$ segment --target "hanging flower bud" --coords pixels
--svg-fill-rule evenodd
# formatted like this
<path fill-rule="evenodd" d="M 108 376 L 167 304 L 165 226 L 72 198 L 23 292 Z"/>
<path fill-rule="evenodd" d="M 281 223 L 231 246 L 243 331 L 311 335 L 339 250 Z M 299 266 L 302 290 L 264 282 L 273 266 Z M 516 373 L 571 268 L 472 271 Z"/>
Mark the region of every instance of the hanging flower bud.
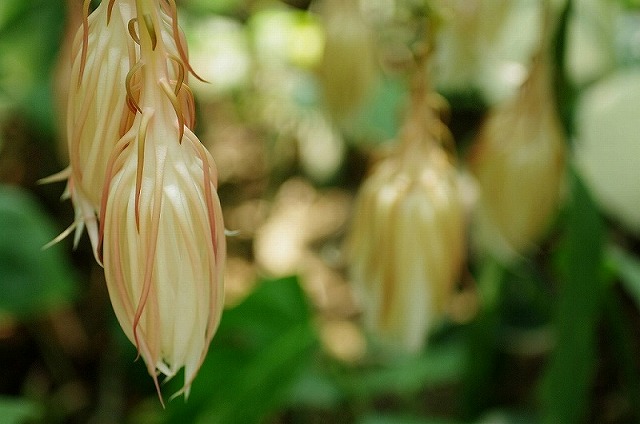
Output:
<path fill-rule="evenodd" d="M 408 119 L 401 137 L 400 149 L 381 162 L 367 179 L 361 189 L 357 199 L 350 242 L 351 256 L 350 272 L 362 310 L 365 324 L 384 338 L 401 345 L 408 350 L 415 351 L 423 346 L 429 329 L 437 318 L 442 315 L 448 305 L 461 269 L 464 253 L 464 213 L 458 186 L 457 172 L 440 143 L 448 133 L 443 124 L 433 116 L 427 118 L 418 107 Z"/>
<path fill-rule="evenodd" d="M 531 249 L 544 233 L 558 208 L 564 172 L 565 154 L 565 137 L 556 111 L 551 82 L 550 63 L 543 57 L 538 57 L 527 80 L 514 98 L 496 108 L 491 112 L 480 131 L 477 142 L 469 158 L 469 166 L 477 179 L 480 191 L 475 220 L 475 237 L 478 247 L 504 260 L 508 260 Z"/>
<path fill-rule="evenodd" d="M 183 366 L 185 370 L 184 394 L 188 395 L 190 386 L 205 356 L 220 319 L 223 306 L 223 274 L 225 254 L 224 228 L 219 200 L 216 193 L 216 172 L 213 160 L 193 133 L 186 128 L 181 144 L 175 121 L 167 121 L 167 106 L 161 104 L 154 108 L 145 108 L 131 131 L 121 140 L 122 152 L 112 156 L 114 168 L 103 216 L 101 217 L 105 274 L 111 300 L 117 317 L 128 338 L 136 345 L 155 381 L 158 371 L 172 378 Z"/>
<path fill-rule="evenodd" d="M 170 378 L 184 367 L 185 381 L 181 392 L 188 396 L 191 384 L 204 359 L 219 322 L 223 306 L 223 274 L 225 255 L 224 225 L 217 192 L 217 171 L 211 156 L 190 129 L 193 125 L 193 98 L 184 80 L 190 69 L 181 37 L 177 29 L 175 4 L 148 0 L 137 0 L 135 17 L 128 26 L 128 32 L 139 48 L 139 60 L 131 67 L 126 80 L 126 102 L 135 116 L 127 131 L 113 147 L 106 163 L 101 199 L 98 253 L 102 255 L 107 285 L 116 316 L 127 336 L 137 347 L 160 393 L 157 376 L 161 373 Z"/>
<path fill-rule="evenodd" d="M 76 244 L 86 224 L 95 251 L 97 244 L 98 226 L 96 217 L 100 207 L 102 190 L 107 159 L 116 143 L 129 128 L 133 119 L 133 112 L 127 107 L 125 83 L 130 67 L 137 61 L 136 44 L 129 35 L 127 28 L 128 23 L 134 16 L 133 1 L 102 1 L 95 11 L 88 16 L 89 1 L 84 1 L 82 25 L 77 32 L 73 45 L 74 58 L 71 72 L 67 116 L 67 134 L 70 165 L 67 172 L 69 177 L 67 191 L 72 199 L 75 210 Z"/>
<path fill-rule="evenodd" d="M 139 97 L 140 81 L 136 66 L 140 57 L 140 49 L 132 32 L 137 21 L 135 0 L 105 0 L 88 16 L 89 0 L 84 0 L 82 24 L 75 37 L 72 50 L 75 54 L 71 71 L 67 116 L 67 133 L 70 167 L 59 176 L 68 177 L 67 195 L 71 197 L 74 205 L 76 218 L 70 230 L 76 228 L 75 244 L 86 226 L 96 255 L 98 231 L 97 216 L 101 203 L 107 159 L 118 140 L 131 128 L 136 111 L 136 103 Z M 183 36 L 170 16 L 175 6 L 170 2 L 165 5 L 166 11 L 161 11 L 158 30 L 166 47 L 166 54 L 177 61 L 186 59 Z M 179 96 L 184 115 L 185 124 L 192 128 L 194 116 L 193 102 L 184 90 Z M 172 81 L 183 81 L 187 78 L 177 65 L 169 66 L 168 73 Z"/>
<path fill-rule="evenodd" d="M 325 41 L 323 58 L 318 70 L 319 80 L 323 88 L 324 96 L 328 109 L 332 116 L 340 122 L 349 116 L 355 109 L 361 105 L 375 81 L 376 71 L 374 54 L 373 33 L 361 15 L 358 0 L 323 0 L 320 11 L 325 27 Z"/>

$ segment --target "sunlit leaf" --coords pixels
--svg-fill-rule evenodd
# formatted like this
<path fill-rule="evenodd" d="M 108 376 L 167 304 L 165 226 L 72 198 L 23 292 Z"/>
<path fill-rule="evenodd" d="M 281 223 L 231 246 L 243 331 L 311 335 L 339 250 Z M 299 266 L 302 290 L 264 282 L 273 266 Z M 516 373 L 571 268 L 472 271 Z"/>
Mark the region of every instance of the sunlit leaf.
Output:
<path fill-rule="evenodd" d="M 455 421 L 444 419 L 430 418 L 418 417 L 402 414 L 396 415 L 369 415 L 358 421 L 357 424 L 455 424 Z"/>

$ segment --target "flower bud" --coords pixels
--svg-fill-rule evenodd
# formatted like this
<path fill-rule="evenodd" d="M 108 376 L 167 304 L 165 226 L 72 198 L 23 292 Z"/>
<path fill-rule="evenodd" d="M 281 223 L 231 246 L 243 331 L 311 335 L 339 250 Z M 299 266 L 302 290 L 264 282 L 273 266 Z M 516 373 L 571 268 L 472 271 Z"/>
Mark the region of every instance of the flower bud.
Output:
<path fill-rule="evenodd" d="M 76 35 L 73 44 L 74 57 L 71 72 L 67 116 L 67 134 L 70 165 L 67 191 L 72 199 L 76 213 L 76 244 L 86 224 L 96 254 L 98 234 L 96 216 L 101 206 L 107 161 L 118 140 L 131 128 L 138 106 L 141 84 L 139 70 L 136 64 L 140 63 L 140 47 L 137 33 L 139 21 L 134 0 L 112 0 L 101 2 L 93 13 L 87 16 L 89 3 L 85 0 L 83 22 Z M 162 40 L 167 58 L 173 58 L 167 66 L 167 77 L 169 81 L 179 81 L 180 86 L 187 78 L 184 67 L 176 62 L 186 62 L 186 52 L 183 35 L 173 23 L 174 18 L 166 12 L 173 12 L 168 5 L 166 11 L 158 10 L 158 32 Z M 193 129 L 194 109 L 191 95 L 184 89 L 178 96 L 186 125 Z"/>
<path fill-rule="evenodd" d="M 70 165 L 70 171 L 67 190 L 72 199 L 76 213 L 76 243 L 86 224 L 95 251 L 97 245 L 97 225 L 96 216 L 100 208 L 106 166 L 111 150 L 129 128 L 133 119 L 133 113 L 127 105 L 126 79 L 130 69 L 137 60 L 136 46 L 127 29 L 128 23 L 134 16 L 135 8 L 132 1 L 118 1 L 114 3 L 103 1 L 92 14 L 87 17 L 89 2 L 85 2 L 83 24 L 78 30 L 73 43 L 74 58 L 71 72 L 67 116 L 67 134 Z"/>
<path fill-rule="evenodd" d="M 134 123 L 134 132 L 127 134 L 132 142 L 115 160 L 120 168 L 112 177 L 104 213 L 103 258 L 107 285 L 115 313 L 126 335 L 137 347 L 154 379 L 158 371 L 172 378 L 183 366 L 185 370 L 184 392 L 188 395 L 189 388 L 205 356 L 220 319 L 223 306 L 223 273 L 225 254 L 224 228 L 219 200 L 216 193 L 216 172 L 212 158 L 188 128 L 180 144 L 175 126 L 167 126 L 160 111 L 149 112 Z M 146 132 L 143 160 L 139 156 L 140 131 Z M 143 165 L 138 192 L 137 182 L 142 161 Z"/>
<path fill-rule="evenodd" d="M 159 390 L 157 375 L 161 373 L 170 378 L 184 367 L 184 387 L 178 392 L 188 396 L 191 384 L 204 359 L 219 322 L 223 307 L 223 272 L 226 253 L 222 215 L 217 190 L 217 171 L 211 156 L 191 130 L 193 126 L 193 97 L 185 82 L 186 74 L 190 69 L 175 21 L 175 3 L 138 0 L 136 4 L 137 19 L 129 27 L 130 35 L 139 47 L 139 60 L 132 66 L 126 81 L 126 101 L 135 116 L 127 131 L 113 147 L 106 163 L 101 200 L 98 252 L 102 256 L 108 290 L 116 316 L 128 338 L 135 344 Z"/>
<path fill-rule="evenodd" d="M 362 187 L 357 199 L 350 242 L 351 254 L 350 274 L 356 290 L 356 296 L 361 305 L 365 324 L 385 339 L 398 343 L 408 350 L 415 351 L 423 347 L 428 331 L 437 317 L 441 316 L 450 301 L 462 265 L 464 245 L 464 213 L 458 187 L 457 173 L 447 154 L 430 134 L 425 135 L 420 126 L 412 127 L 410 122 L 402 136 L 405 140 L 404 148 L 379 163 Z"/>
<path fill-rule="evenodd" d="M 323 88 L 324 96 L 328 109 L 332 116 L 339 121 L 349 117 L 362 103 L 375 81 L 376 73 L 374 53 L 373 33 L 361 16 L 358 0 L 325 0 L 320 11 L 325 25 L 325 41 L 323 58 L 318 70 L 319 80 Z"/>
<path fill-rule="evenodd" d="M 475 242 L 481 250 L 487 251 L 503 260 L 508 260 L 531 249 L 544 233 L 558 208 L 564 174 L 565 154 L 565 137 L 556 111 L 550 75 L 549 63 L 538 57 L 528 79 L 515 97 L 491 111 L 480 132 L 469 159 L 469 165 L 479 184 L 479 200 L 475 215 Z"/>
<path fill-rule="evenodd" d="M 86 224 L 96 258 L 104 266 L 107 286 L 116 316 L 127 336 L 136 346 L 144 360 L 162 401 L 157 377 L 160 372 L 170 378 L 184 367 L 184 386 L 178 393 L 187 396 L 219 323 L 223 306 L 223 273 L 226 254 L 224 227 L 217 189 L 217 171 L 211 156 L 192 131 L 195 113 L 193 95 L 186 83 L 188 73 L 194 73 L 189 63 L 184 37 L 178 26 L 175 0 L 106 0 L 88 17 L 89 0 L 83 3 L 83 24 L 74 41 L 76 55 L 71 72 L 71 84 L 67 117 L 70 163 L 69 169 L 44 180 L 50 181 L 68 177 L 67 194 L 71 196 L 76 212 L 75 223 L 50 243 L 57 242 L 75 228 L 77 240 Z"/>

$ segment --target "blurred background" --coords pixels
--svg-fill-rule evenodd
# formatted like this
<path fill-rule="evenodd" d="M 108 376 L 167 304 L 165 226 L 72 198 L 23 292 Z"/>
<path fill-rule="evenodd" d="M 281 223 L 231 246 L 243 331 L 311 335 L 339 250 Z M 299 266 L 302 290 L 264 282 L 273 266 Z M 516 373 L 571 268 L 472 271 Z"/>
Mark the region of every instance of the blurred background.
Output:
<path fill-rule="evenodd" d="M 414 354 L 386 346 L 361 326 L 361 311 L 351 292 L 345 246 L 356 193 L 372 164 L 393 146 L 409 100 L 410 45 L 425 14 L 438 15 L 430 73 L 433 86 L 448 104 L 443 116 L 455 139 L 460 171 L 489 111 L 515 95 L 526 76 L 542 30 L 543 1 L 535 0 L 178 0 L 181 26 L 187 36 L 192 66 L 208 83 L 190 79 L 197 103 L 197 133 L 214 157 L 220 173 L 219 192 L 229 235 L 226 277 L 226 311 L 188 401 L 173 399 L 163 410 L 143 363 L 122 332 L 111 309 L 102 269 L 96 264 L 86 235 L 75 251 L 69 238 L 44 251 L 40 248 L 74 221 L 71 203 L 60 199 L 65 183 L 37 184 L 39 180 L 66 167 L 63 115 L 66 89 L 67 43 L 79 24 L 77 0 L 3 0 L 0 4 L 0 423 L 356 423 L 360 424 L 473 423 L 640 423 L 640 3 L 633 0 L 559 0 L 548 3 L 557 24 L 550 35 L 554 78 L 553 95 L 568 145 L 566 186 L 559 210 L 537 247 L 505 263 L 470 249 L 449 311 L 434 325 L 425 348 Z M 161 385 L 166 396 L 178 390 L 180 377 Z"/>

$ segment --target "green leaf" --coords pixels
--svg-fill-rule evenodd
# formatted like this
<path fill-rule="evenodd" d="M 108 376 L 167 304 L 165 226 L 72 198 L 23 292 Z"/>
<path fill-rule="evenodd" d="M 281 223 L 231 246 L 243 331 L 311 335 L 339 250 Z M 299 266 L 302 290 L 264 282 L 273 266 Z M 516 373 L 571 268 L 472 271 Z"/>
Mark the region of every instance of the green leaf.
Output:
<path fill-rule="evenodd" d="M 464 345 L 458 340 L 453 340 L 429 345 L 423 355 L 419 356 L 408 355 L 404 357 L 399 357 L 383 367 L 352 374 L 344 382 L 349 392 L 356 398 L 369 397 L 383 393 L 406 394 L 415 393 L 419 390 L 451 382 L 460 377 L 464 362 Z"/>
<path fill-rule="evenodd" d="M 25 399 L 0 396 L 0 421 L 4 424 L 21 424 L 29 420 L 37 420 L 42 418 L 43 412 L 42 407 L 34 402 Z"/>
<path fill-rule="evenodd" d="M 611 245 L 606 249 L 606 259 L 608 263 L 610 263 L 613 270 L 620 280 L 624 288 L 627 292 L 634 300 L 639 309 L 640 307 L 640 259 L 637 258 L 619 247 Z"/>
<path fill-rule="evenodd" d="M 323 409 L 329 409 L 338 407 L 339 403 L 345 401 L 345 393 L 335 379 L 332 379 L 324 370 L 318 369 L 314 369 L 310 367 L 299 375 L 290 392 L 290 405 Z"/>
<path fill-rule="evenodd" d="M 487 259 L 480 270 L 478 278 L 478 287 L 482 308 L 477 318 L 468 328 L 468 334 L 465 361 L 465 373 L 463 383 L 463 407 L 464 413 L 467 418 L 475 417 L 490 404 L 495 391 L 495 384 L 490 383 L 495 379 L 498 357 L 498 337 L 501 318 L 500 312 L 506 279 L 506 269 L 498 262 L 492 259 Z"/>
<path fill-rule="evenodd" d="M 54 121 L 53 100 L 50 87 L 52 71 L 58 53 L 63 26 L 65 9 L 59 1 L 35 0 L 27 2 L 12 0 L 12 5 L 8 6 L 0 20 L 4 19 L 4 25 L 0 27 L 0 90 L 4 92 L 12 103 L 40 130 L 47 133 L 53 132 L 56 126 Z M 46 137 L 41 137 L 37 140 L 50 140 Z"/>
<path fill-rule="evenodd" d="M 563 280 L 560 290 L 555 319 L 556 340 L 557 344 L 543 377 L 541 396 L 543 423 L 563 423 L 567 424 L 583 422 L 590 403 L 589 398 L 594 376 L 597 355 L 596 348 L 596 326 L 600 318 L 607 287 L 601 276 L 603 253 L 603 223 L 594 203 L 580 179 L 574 174 L 572 178 L 572 200 L 567 213 L 568 220 L 563 248 L 566 259 Z"/>
<path fill-rule="evenodd" d="M 455 421 L 433 418 L 416 417 L 405 414 L 392 415 L 390 414 L 385 414 L 383 415 L 369 415 L 358 421 L 358 424 L 455 424 Z"/>
<path fill-rule="evenodd" d="M 167 410 L 170 415 L 170 422 L 230 423 L 237 424 L 257 422 L 289 401 L 288 397 L 293 384 L 308 365 L 317 340 L 304 294 L 300 288 L 296 278 L 285 279 L 262 282 L 253 294 L 238 306 L 225 312 L 219 329 L 204 364 L 193 386 L 191 395 L 187 405 L 175 401 L 170 403 Z"/>
<path fill-rule="evenodd" d="M 406 98 L 406 86 L 400 79 L 386 78 L 381 78 L 378 85 L 370 95 L 370 99 L 363 104 L 362 108 L 354 119 L 354 131 L 359 138 L 386 141 L 396 137 L 400 123 L 398 117 L 402 115 L 399 112 L 405 104 Z"/>
<path fill-rule="evenodd" d="M 27 318 L 73 300 L 77 288 L 70 265 L 59 244 L 42 251 L 42 247 L 56 236 L 52 224 L 39 208 L 35 200 L 23 190 L 8 186 L 0 186 L 0 311 L 7 312 L 22 318 Z"/>

